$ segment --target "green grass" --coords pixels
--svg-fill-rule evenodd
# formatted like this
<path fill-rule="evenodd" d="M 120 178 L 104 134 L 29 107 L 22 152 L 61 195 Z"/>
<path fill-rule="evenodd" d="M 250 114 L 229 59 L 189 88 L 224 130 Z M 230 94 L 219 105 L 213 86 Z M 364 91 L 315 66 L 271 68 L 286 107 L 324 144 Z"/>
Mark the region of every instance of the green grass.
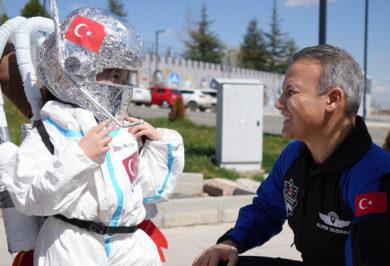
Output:
<path fill-rule="evenodd" d="M 231 179 L 235 179 L 239 177 L 239 173 L 235 171 L 222 168 L 220 168 L 213 163 L 212 159 L 215 154 L 215 128 L 195 125 L 190 121 L 186 120 L 170 121 L 164 118 L 160 118 L 156 119 L 145 119 L 155 127 L 163 127 L 177 130 L 183 137 L 185 149 L 185 158 L 186 162 L 184 171 L 189 172 L 202 172 L 205 178 L 220 177 Z M 268 173 L 281 151 L 288 142 L 288 140 L 280 136 L 267 134 L 264 134 L 263 150 L 263 169 Z M 254 175 L 250 177 L 260 181 L 263 179 L 263 175 Z"/>
<path fill-rule="evenodd" d="M 215 154 L 215 128 L 196 125 L 188 120 L 178 120 L 173 122 L 165 118 L 159 118 L 155 119 L 145 119 L 155 127 L 163 127 L 177 130 L 182 136 L 184 140 L 185 152 L 185 172 L 201 172 L 205 178 L 220 177 L 231 179 L 235 179 L 240 176 L 238 172 L 219 167 L 212 162 Z M 276 135 L 264 134 L 263 143 L 263 168 L 267 174 L 283 148 L 288 142 L 288 140 Z M 4 96 L 6 115 L 11 137 L 14 143 L 20 144 L 20 126 L 24 123 L 28 122 L 8 99 Z M 253 175 L 251 178 L 261 181 L 264 175 Z"/>
<path fill-rule="evenodd" d="M 8 126 L 9 132 L 13 143 L 17 144 L 19 145 L 21 140 L 20 138 L 20 134 L 21 130 L 20 129 L 22 124 L 27 123 L 28 121 L 13 104 L 9 101 L 7 97 L 3 95 L 4 101 L 4 107 L 6 115 Z"/>

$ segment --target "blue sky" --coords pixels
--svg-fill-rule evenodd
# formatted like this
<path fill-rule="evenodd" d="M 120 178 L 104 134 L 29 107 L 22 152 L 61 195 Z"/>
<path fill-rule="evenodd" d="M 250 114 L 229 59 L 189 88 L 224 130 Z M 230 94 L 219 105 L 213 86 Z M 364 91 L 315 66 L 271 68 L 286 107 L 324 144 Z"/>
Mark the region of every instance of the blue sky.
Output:
<path fill-rule="evenodd" d="M 156 29 L 168 29 L 166 33 L 160 35 L 159 40 L 162 52 L 168 46 L 175 52 L 183 51 L 182 41 L 184 37 L 184 30 L 189 16 L 194 20 L 198 19 L 201 6 L 205 3 L 208 8 L 209 18 L 213 21 L 212 28 L 227 47 L 239 47 L 250 19 L 257 18 L 263 31 L 268 31 L 271 15 L 273 0 L 158 0 L 122 0 L 127 14 L 127 20 L 137 28 L 145 43 L 145 47 L 151 47 L 154 41 Z M 384 106 L 390 107 L 390 36 L 388 28 L 390 24 L 390 0 L 371 0 L 369 8 L 368 63 L 367 74 L 373 78 L 373 97 Z M 364 0 L 328 0 L 327 43 L 347 49 L 363 68 L 364 36 Z M 278 0 L 279 15 L 282 20 L 282 30 L 289 33 L 290 37 L 294 38 L 299 48 L 318 44 L 318 0 Z M 57 0 L 61 17 L 63 18 L 73 10 L 82 6 L 95 6 L 107 8 L 109 0 Z M 27 0 L 3 0 L 3 5 L 10 17 L 17 16 Z"/>

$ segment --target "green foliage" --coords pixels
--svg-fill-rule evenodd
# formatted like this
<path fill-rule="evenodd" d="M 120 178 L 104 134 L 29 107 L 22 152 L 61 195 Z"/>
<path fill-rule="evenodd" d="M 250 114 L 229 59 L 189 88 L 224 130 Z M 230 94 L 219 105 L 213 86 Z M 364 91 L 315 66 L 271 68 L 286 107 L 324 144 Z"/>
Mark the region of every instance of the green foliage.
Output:
<path fill-rule="evenodd" d="M 293 39 L 289 39 L 285 44 L 285 54 L 284 59 L 280 65 L 280 67 L 279 68 L 281 73 L 285 73 L 287 69 L 290 64 L 290 59 L 291 61 L 292 56 L 298 49 Z"/>
<path fill-rule="evenodd" d="M 266 48 L 266 45 L 264 41 L 262 32 L 258 27 L 258 23 L 256 19 L 252 19 L 249 23 L 247 28 L 247 32 L 244 37 L 244 40 L 240 47 L 239 57 L 240 65 L 245 68 L 260 70 L 266 70 L 266 67 L 268 55 Z"/>
<path fill-rule="evenodd" d="M 1 25 L 6 22 L 9 18 L 8 15 L 4 13 L 5 14 L 1 14 L 0 17 L 0 25 Z"/>
<path fill-rule="evenodd" d="M 20 137 L 21 125 L 29 122 L 11 102 L 4 96 L 3 95 L 4 101 L 4 107 L 6 115 L 8 126 L 9 132 L 13 143 L 19 145 L 21 141 Z"/>
<path fill-rule="evenodd" d="M 185 42 L 186 51 L 185 54 L 185 58 L 193 60 L 214 63 L 221 63 L 223 55 L 223 46 L 216 34 L 211 31 L 210 28 L 211 23 L 208 19 L 207 8 L 204 4 L 201 10 L 201 17 L 199 22 L 197 22 L 197 31 L 189 28 L 188 33 L 190 40 Z"/>
<path fill-rule="evenodd" d="M 265 34 L 267 41 L 267 48 L 269 56 L 267 66 L 267 71 L 273 72 L 284 73 L 288 67 L 289 59 L 296 50 L 295 42 L 291 39 L 288 39 L 287 33 L 281 31 L 281 21 L 279 18 L 276 0 L 274 0 L 271 20 L 270 27 L 270 32 Z"/>
<path fill-rule="evenodd" d="M 21 16 L 28 18 L 38 16 L 46 17 L 50 17 L 49 13 L 47 12 L 41 4 L 39 0 L 29 0 L 22 10 L 21 11 Z"/>
<path fill-rule="evenodd" d="M 109 10 L 115 14 L 121 17 L 126 17 L 127 15 L 128 14 L 124 11 L 123 4 L 121 1 L 122 0 L 109 0 Z"/>

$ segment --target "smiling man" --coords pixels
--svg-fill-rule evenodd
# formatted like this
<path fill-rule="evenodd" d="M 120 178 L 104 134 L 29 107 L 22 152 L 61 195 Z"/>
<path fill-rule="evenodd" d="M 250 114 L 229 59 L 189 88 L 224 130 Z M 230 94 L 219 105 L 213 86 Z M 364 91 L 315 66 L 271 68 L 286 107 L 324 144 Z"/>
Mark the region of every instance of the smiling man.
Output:
<path fill-rule="evenodd" d="M 294 55 L 283 84 L 282 93 L 276 104 L 284 118 L 282 133 L 287 138 L 294 139 L 282 152 L 267 179 L 262 183 L 252 204 L 241 208 L 238 219 L 234 227 L 223 235 L 215 245 L 206 250 L 195 259 L 193 265 L 218 265 L 218 261 L 227 261 L 229 265 L 333 265 L 388 265 L 390 258 L 390 216 L 389 212 L 390 174 L 390 155 L 373 143 L 362 118 L 357 115 L 364 85 L 364 79 L 361 69 L 352 57 L 344 50 L 328 45 L 303 48 Z M 294 234 L 294 244 L 301 253 L 303 262 L 257 257 L 239 257 L 238 254 L 261 245 L 280 232 L 286 219 Z"/>

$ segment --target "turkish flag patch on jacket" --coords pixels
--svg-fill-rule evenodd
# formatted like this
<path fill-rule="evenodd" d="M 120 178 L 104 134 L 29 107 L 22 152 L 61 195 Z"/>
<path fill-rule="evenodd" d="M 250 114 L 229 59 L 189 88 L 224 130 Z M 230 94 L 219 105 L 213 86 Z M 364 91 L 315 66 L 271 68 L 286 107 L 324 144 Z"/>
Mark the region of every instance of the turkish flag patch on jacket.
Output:
<path fill-rule="evenodd" d="M 356 217 L 357 217 L 368 214 L 375 214 L 386 213 L 388 209 L 387 202 L 387 192 L 369 192 L 371 193 L 366 193 L 358 195 L 355 198 L 355 213 Z"/>
<path fill-rule="evenodd" d="M 122 161 L 131 183 L 133 183 L 137 177 L 138 171 L 138 154 L 139 153 L 135 152 L 134 153 Z"/>
<path fill-rule="evenodd" d="M 106 35 L 105 29 L 104 25 L 98 22 L 82 16 L 76 16 L 73 20 L 65 34 L 65 38 L 73 42 L 78 45 L 90 50 L 93 52 L 98 53 L 101 46 Z"/>

